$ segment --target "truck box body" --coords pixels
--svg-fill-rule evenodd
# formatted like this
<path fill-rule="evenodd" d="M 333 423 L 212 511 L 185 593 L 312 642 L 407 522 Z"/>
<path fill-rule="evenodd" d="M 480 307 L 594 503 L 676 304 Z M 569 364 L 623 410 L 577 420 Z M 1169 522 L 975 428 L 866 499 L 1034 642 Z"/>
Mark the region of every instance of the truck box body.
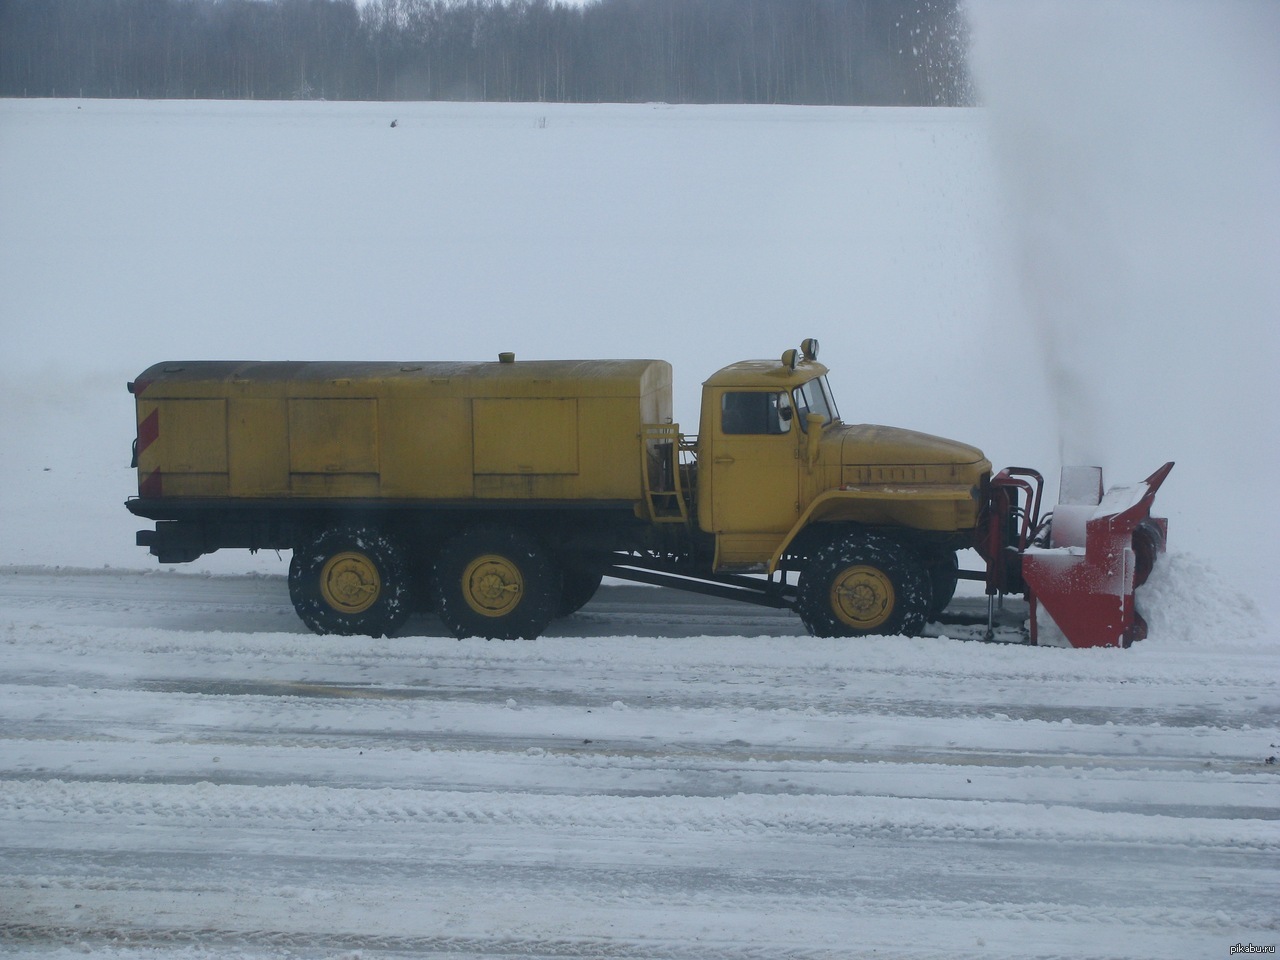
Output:
<path fill-rule="evenodd" d="M 137 406 L 139 495 L 144 498 L 435 501 L 641 501 L 644 461 L 641 425 L 669 422 L 672 412 L 670 364 L 655 360 L 363 363 L 200 361 L 156 364 L 132 384 Z"/>

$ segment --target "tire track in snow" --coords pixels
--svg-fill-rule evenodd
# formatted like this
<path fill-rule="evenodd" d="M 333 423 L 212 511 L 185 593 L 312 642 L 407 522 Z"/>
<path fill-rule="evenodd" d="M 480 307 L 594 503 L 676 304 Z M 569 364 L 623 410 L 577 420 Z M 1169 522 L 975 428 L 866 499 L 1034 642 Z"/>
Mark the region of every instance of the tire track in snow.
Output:
<path fill-rule="evenodd" d="M 0 924 L 0 941 L 12 944 L 55 942 L 78 945 L 94 944 L 94 955 L 110 958 L 126 948 L 145 948 L 149 958 L 156 947 L 195 947 L 221 958 L 223 951 L 268 950 L 270 955 L 296 957 L 295 951 L 357 951 L 355 958 L 367 951 L 425 959 L 466 956 L 478 960 L 504 960 L 508 958 L 537 958 L 541 960 L 577 960 L 584 957 L 605 960 L 684 960 L 860 960 L 885 957 L 886 944 L 805 947 L 781 943 L 715 943 L 699 937 L 693 942 L 646 935 L 631 941 L 597 937 L 565 938 L 422 936 L 381 936 L 365 934 L 314 934 L 269 930 L 235 931 L 214 927 L 158 929 L 114 926 L 93 928 Z M 981 947 L 974 950 L 954 946 L 947 955 L 954 960 L 988 960 L 990 953 Z M 1038 960 L 1092 960 L 1079 952 L 1066 953 L 1034 954 Z M 1129 935 L 1142 935 L 1137 931 L 1124 931 Z M 901 917 L 903 923 L 913 918 Z"/>
<path fill-rule="evenodd" d="M 730 797 L 671 797 L 549 796 L 534 794 L 339 788 L 321 786 L 253 787 L 209 784 L 177 785 L 85 783 L 54 781 L 10 781 L 0 799 L 0 815 L 9 823 L 72 821 L 113 825 L 145 816 L 149 825 L 231 822 L 244 829 L 280 824 L 309 830 L 317 818 L 338 820 L 345 831 L 357 826 L 409 822 L 432 825 L 467 823 L 611 833 L 617 830 L 663 837 L 675 833 L 747 835 L 778 834 L 849 838 L 900 837 L 997 841 L 1006 840 L 1065 843 L 1135 843 L 1280 852 L 1280 823 L 1272 821 L 1218 821 L 1119 813 L 1101 813 L 1058 806 L 1035 824 L 1026 822 L 1024 804 L 993 801 L 930 800 L 921 798 L 741 794 Z"/>
<path fill-rule="evenodd" d="M 8 738 L 74 739 L 86 725 L 98 736 L 137 738 L 143 729 L 148 740 L 290 745 L 398 746 L 410 742 L 439 748 L 504 750 L 537 748 L 559 750 L 596 742 L 643 755 L 682 753 L 782 759 L 829 759 L 837 761 L 913 758 L 929 763 L 1224 770 L 1232 772 L 1278 772 L 1264 760 L 1280 738 L 1280 728 L 1241 723 L 1238 728 L 1214 726 L 1174 727 L 1159 723 L 1049 721 L 1020 719 L 988 709 L 962 716 L 864 713 L 856 703 L 816 701 L 802 710 L 644 704 L 604 703 L 598 693 L 592 704 L 521 705 L 512 698 L 447 699 L 384 697 L 337 698 L 201 694 L 3 684 Z"/>

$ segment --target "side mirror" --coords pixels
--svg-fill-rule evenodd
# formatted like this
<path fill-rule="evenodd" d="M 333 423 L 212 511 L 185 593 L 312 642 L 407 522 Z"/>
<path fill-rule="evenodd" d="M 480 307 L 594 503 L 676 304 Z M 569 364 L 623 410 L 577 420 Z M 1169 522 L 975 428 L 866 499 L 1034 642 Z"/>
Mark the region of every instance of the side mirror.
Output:
<path fill-rule="evenodd" d="M 807 431 L 806 451 L 808 465 L 811 469 L 817 462 L 823 430 L 827 418 L 821 413 L 809 412 L 806 417 Z"/>

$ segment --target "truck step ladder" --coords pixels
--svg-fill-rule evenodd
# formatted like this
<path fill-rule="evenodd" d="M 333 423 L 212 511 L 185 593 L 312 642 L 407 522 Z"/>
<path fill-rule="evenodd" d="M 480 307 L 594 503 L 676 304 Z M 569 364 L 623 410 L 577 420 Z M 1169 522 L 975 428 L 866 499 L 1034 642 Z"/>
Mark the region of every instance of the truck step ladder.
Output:
<path fill-rule="evenodd" d="M 690 512 L 686 489 L 682 481 L 682 466 L 680 456 L 683 451 L 692 452 L 692 447 L 681 435 L 677 424 L 644 424 L 641 431 L 643 492 L 650 520 L 655 523 L 689 523 Z"/>

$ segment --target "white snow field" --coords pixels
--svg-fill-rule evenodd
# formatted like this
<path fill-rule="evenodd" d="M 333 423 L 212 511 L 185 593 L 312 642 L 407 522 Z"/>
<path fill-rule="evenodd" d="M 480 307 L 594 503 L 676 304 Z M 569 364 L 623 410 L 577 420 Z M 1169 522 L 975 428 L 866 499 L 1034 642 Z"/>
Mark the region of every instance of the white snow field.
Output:
<path fill-rule="evenodd" d="M 980 74 L 991 87 L 989 110 L 423 104 L 0 101 L 0 344 L 0 955 L 48 958 L 752 958 L 1225 958 L 1280 944 L 1280 630 L 1276 625 L 1276 317 L 1280 315 L 1280 117 L 1273 94 L 1274 7 L 1241 4 L 1215 20 L 1187 3 L 1144 38 L 1152 5 L 975 4 Z M 1152 635 L 1129 650 L 1066 650 L 974 642 L 958 630 L 848 642 L 809 638 L 791 614 L 617 585 L 535 642 L 454 641 L 425 616 L 393 639 L 323 638 L 306 633 L 287 602 L 287 556 L 220 553 L 167 573 L 133 543 L 132 401 L 123 384 L 160 358 L 483 359 L 511 349 L 521 357 L 664 357 L 675 364 L 678 419 L 695 431 L 700 380 L 731 360 L 776 354 L 817 335 L 846 419 L 916 428 L 980 445 L 994 461 L 1056 472 L 1064 457 L 1097 459 L 1117 483 L 1179 461 L 1156 505 L 1171 521 L 1171 553 L 1138 597 Z M 1106 69 L 1139 50 L 1151 69 L 1115 78 Z"/>
<path fill-rule="evenodd" d="M 1280 896 L 1277 754 L 1277 645 L 1221 610 L 1232 633 L 1165 631 L 1127 651 L 1078 651 L 923 638 L 841 642 L 807 638 L 791 615 L 616 586 L 536 642 L 453 641 L 425 617 L 392 640 L 322 638 L 303 632 L 279 578 L 20 568 L 0 573 L 3 786 L 0 790 L 0 942 L 12 955 L 142 957 L 975 957 L 1227 957 L 1233 944 L 1275 944 Z M 1205 573 L 1175 557 L 1158 580 L 1165 617 L 1200 609 L 1176 596 Z"/>

